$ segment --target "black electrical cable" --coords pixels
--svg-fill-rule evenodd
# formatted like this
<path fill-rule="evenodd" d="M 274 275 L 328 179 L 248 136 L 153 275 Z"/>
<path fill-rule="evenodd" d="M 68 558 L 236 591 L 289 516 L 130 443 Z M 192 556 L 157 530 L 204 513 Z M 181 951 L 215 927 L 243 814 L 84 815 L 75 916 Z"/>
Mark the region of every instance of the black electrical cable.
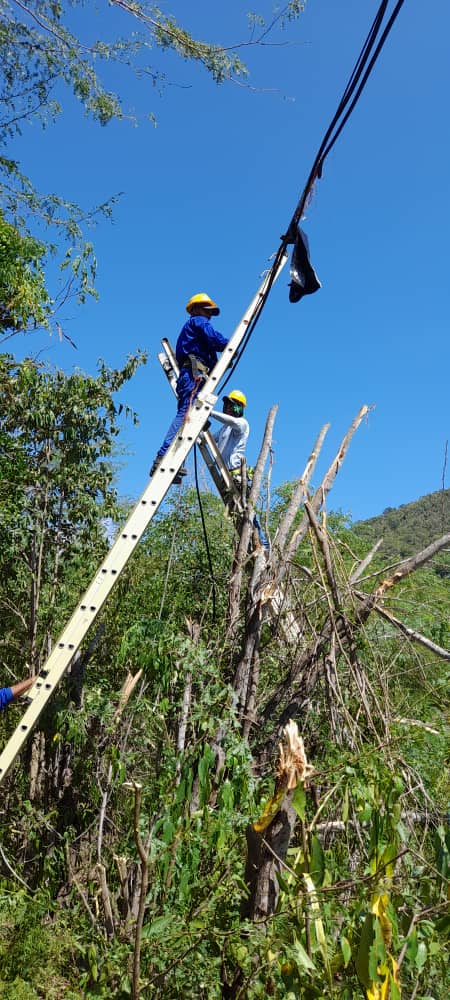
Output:
<path fill-rule="evenodd" d="M 356 105 L 392 28 L 405 1 L 398 0 L 384 29 L 379 37 L 390 0 L 382 0 L 344 91 L 334 116 L 324 135 L 304 188 L 279 248 L 275 254 L 268 281 L 264 294 L 256 306 L 247 328 L 246 334 L 237 357 L 221 387 L 221 392 L 232 377 L 237 363 L 245 350 L 267 300 L 283 257 L 289 245 L 295 242 L 298 224 L 302 217 L 316 180 L 321 178 L 325 160 L 337 140 Z"/>
<path fill-rule="evenodd" d="M 359 98 L 384 44 L 394 22 L 405 0 L 399 0 L 389 20 L 369 63 L 354 97 L 333 138 L 326 147 L 322 155 L 321 163 L 331 150 L 344 127 L 354 108 Z"/>
<path fill-rule="evenodd" d="M 295 239 L 295 229 L 303 214 L 308 199 L 316 179 L 321 176 L 325 159 L 337 139 L 354 108 L 365 86 L 403 4 L 405 0 L 398 0 L 370 60 L 370 57 L 381 29 L 388 5 L 388 0 L 382 0 L 374 20 L 352 72 L 335 114 L 327 130 L 317 153 L 307 181 L 283 241 L 285 247 Z M 332 134 L 337 125 L 336 133 Z M 344 111 L 348 108 L 343 119 Z"/>
<path fill-rule="evenodd" d="M 194 444 L 194 465 L 195 481 L 197 496 L 201 518 L 206 552 L 209 566 L 212 589 L 213 622 L 215 625 L 216 619 L 216 585 L 213 568 L 205 520 L 201 498 L 198 479 L 197 454 L 197 446 Z"/>
<path fill-rule="evenodd" d="M 245 336 L 239 347 L 238 354 L 232 365 L 229 366 L 229 373 L 221 384 L 220 392 L 222 392 L 232 377 L 235 369 L 247 346 L 260 314 L 264 306 L 275 278 L 276 271 L 272 272 L 271 268 L 268 288 L 255 308 L 253 315 L 249 322 Z"/>

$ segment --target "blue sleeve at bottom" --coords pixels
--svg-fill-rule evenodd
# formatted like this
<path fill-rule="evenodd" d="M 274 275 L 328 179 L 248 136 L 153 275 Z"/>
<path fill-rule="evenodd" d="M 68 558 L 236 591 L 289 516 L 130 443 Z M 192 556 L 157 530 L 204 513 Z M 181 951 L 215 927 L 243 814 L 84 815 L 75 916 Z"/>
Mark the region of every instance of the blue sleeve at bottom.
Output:
<path fill-rule="evenodd" d="M 0 688 L 0 710 L 4 709 L 13 699 L 12 689 L 9 687 L 5 688 Z"/>

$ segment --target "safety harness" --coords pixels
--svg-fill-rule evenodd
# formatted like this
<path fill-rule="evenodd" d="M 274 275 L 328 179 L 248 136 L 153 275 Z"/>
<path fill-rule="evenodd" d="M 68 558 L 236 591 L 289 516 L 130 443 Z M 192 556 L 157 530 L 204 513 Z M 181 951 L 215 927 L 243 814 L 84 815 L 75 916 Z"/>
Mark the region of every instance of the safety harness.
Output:
<path fill-rule="evenodd" d="M 206 379 L 209 374 L 209 368 L 198 358 L 193 354 L 189 354 L 187 359 L 182 366 L 184 368 L 190 368 L 193 377 L 195 381 Z"/>

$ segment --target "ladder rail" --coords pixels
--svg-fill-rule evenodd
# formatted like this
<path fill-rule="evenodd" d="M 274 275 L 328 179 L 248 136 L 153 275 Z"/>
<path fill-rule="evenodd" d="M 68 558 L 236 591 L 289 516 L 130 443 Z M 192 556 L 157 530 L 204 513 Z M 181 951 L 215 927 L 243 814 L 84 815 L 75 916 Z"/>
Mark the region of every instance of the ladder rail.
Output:
<path fill-rule="evenodd" d="M 195 399 L 183 425 L 138 501 L 94 578 L 58 639 L 30 689 L 26 701 L 28 706 L 23 716 L 0 755 L 0 785 L 4 779 L 21 750 L 58 684 L 69 667 L 84 638 L 101 609 L 141 538 L 163 501 L 175 477 L 200 433 L 217 399 L 214 392 L 234 357 L 246 333 L 250 322 L 260 307 L 272 277 L 269 271 L 265 276 L 257 292 L 232 335 L 219 360 Z M 281 259 L 275 278 L 279 275 L 287 259 L 287 254 Z"/>

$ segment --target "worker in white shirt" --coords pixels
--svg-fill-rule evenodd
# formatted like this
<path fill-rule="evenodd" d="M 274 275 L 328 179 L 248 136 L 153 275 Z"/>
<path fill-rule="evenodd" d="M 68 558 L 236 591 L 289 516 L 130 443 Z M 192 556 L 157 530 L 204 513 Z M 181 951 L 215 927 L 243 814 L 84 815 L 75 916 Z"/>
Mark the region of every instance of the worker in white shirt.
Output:
<path fill-rule="evenodd" d="M 238 390 L 232 390 L 229 395 L 223 397 L 223 413 L 212 411 L 210 416 L 224 425 L 213 435 L 225 465 L 231 470 L 241 470 L 241 459 L 245 457 L 245 450 L 249 434 L 249 424 L 243 415 L 247 400 L 245 394 Z"/>
<path fill-rule="evenodd" d="M 223 397 L 223 412 L 212 411 L 210 416 L 223 424 L 220 430 L 214 434 L 215 441 L 225 465 L 235 476 L 239 476 L 241 469 L 241 461 L 245 456 L 245 451 L 250 429 L 248 421 L 243 415 L 247 402 L 245 394 L 239 390 L 232 390 L 228 395 Z M 270 545 L 255 514 L 254 523 L 261 543 L 267 551 Z M 251 483 L 248 473 L 254 471 L 247 469 L 247 488 L 250 489 Z"/>

